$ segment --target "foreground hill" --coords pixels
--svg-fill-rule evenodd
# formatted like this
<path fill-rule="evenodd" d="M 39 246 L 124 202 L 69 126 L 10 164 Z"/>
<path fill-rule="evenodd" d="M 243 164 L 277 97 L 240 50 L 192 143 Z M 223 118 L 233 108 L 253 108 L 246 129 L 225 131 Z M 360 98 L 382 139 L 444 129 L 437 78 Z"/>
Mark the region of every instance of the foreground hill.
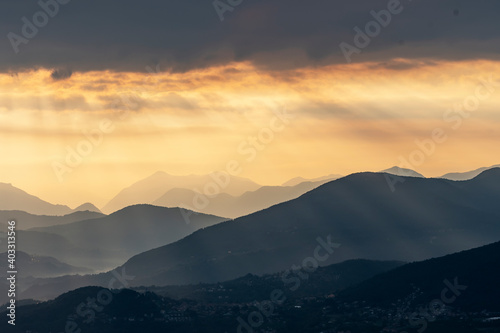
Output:
<path fill-rule="evenodd" d="M 500 276 L 500 242 L 482 247 L 430 260 L 403 265 L 395 262 L 350 261 L 321 268 L 309 273 L 298 288 L 293 290 L 281 279 L 287 272 L 259 277 L 251 275 L 223 283 L 165 287 L 137 288 L 139 292 L 125 289 L 120 292 L 97 287 L 87 287 L 74 290 L 58 297 L 54 300 L 37 304 L 23 305 L 18 309 L 16 326 L 9 328 L 9 332 L 37 331 L 41 333 L 56 332 L 69 328 L 105 333 L 126 332 L 194 332 L 257 332 L 252 327 L 263 331 L 304 333 L 349 331 L 354 333 L 373 332 L 403 332 L 428 331 L 432 333 L 460 332 L 465 333 L 497 333 L 500 329 L 500 324 L 491 317 L 500 309 L 500 289 L 496 287 Z M 436 310 L 430 304 L 441 299 L 449 304 Z M 280 293 L 279 300 L 270 301 L 276 291 Z M 250 320 L 261 315 L 264 321 Z M 3 321 L 0 327 L 6 330 L 7 322 Z M 97 300 L 96 304 L 86 303 L 90 300 Z M 337 291 L 351 284 L 349 289 Z"/>
<path fill-rule="evenodd" d="M 500 311 L 500 288 L 497 287 L 500 280 L 500 241 L 486 246 L 420 262 L 411 263 L 372 278 L 354 287 L 342 292 L 339 297 L 343 301 L 364 301 L 370 304 L 387 305 L 410 296 L 414 295 L 413 303 L 418 304 L 428 303 L 435 299 L 440 299 L 444 288 L 448 288 L 449 292 L 445 293 L 446 298 L 454 298 L 453 305 L 467 311 Z M 449 284 L 445 284 L 443 280 L 447 280 L 453 285 L 465 286 L 452 291 Z"/>
<path fill-rule="evenodd" d="M 290 274 L 288 271 L 260 276 L 249 274 L 243 277 L 221 283 L 209 284 L 200 284 L 181 286 L 134 288 L 134 290 L 143 292 L 150 291 L 160 295 L 175 299 L 187 299 L 210 303 L 219 303 L 223 302 L 234 303 L 261 301 L 267 301 L 274 290 L 282 290 L 287 299 L 295 299 L 305 297 L 315 297 L 332 294 L 351 286 L 355 285 L 376 275 L 393 269 L 402 266 L 404 262 L 392 261 L 374 261 L 358 259 L 318 268 L 312 272 L 306 273 L 307 277 L 298 284 L 296 280 L 289 277 L 301 277 L 297 274 Z"/>

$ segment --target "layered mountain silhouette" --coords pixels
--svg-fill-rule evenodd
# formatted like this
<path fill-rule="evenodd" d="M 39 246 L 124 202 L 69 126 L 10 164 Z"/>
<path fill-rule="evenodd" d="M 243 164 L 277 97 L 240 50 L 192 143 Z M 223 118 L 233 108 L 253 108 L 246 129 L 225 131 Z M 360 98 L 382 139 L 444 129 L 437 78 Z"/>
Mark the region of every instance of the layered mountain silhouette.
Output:
<path fill-rule="evenodd" d="M 342 177 L 342 175 L 335 174 L 331 174 L 329 175 L 315 178 L 309 179 L 301 177 L 297 177 L 293 178 L 282 184 L 282 186 L 295 186 L 305 182 L 324 182 L 334 180 Z"/>
<path fill-rule="evenodd" d="M 237 279 L 214 284 L 199 284 L 195 285 L 136 288 L 141 294 L 153 292 L 158 295 L 181 301 L 187 299 L 210 303 L 227 302 L 244 302 L 263 301 L 268 299 L 271 292 L 276 289 L 283 289 L 288 298 L 298 298 L 308 296 L 319 296 L 336 292 L 402 265 L 405 263 L 390 261 L 386 262 L 362 260 L 354 260 L 319 268 L 311 274 L 299 290 L 289 290 L 292 285 L 283 283 L 283 272 L 262 276 L 248 275 Z M 65 313 L 67 311 L 72 309 L 60 303 L 61 298 L 76 301 L 75 308 L 81 302 L 82 290 L 98 290 L 100 289 L 84 288 L 69 292 L 52 302 L 31 306 L 20 311 L 22 318 L 34 325 L 33 318 L 27 317 L 29 313 L 33 314 L 42 311 Z M 47 295 L 42 293 L 36 294 L 31 294 L 40 299 L 45 299 Z M 126 308 L 134 308 L 129 304 L 122 304 Z M 95 298 L 96 294 L 88 296 Z"/>
<path fill-rule="evenodd" d="M 74 209 L 72 209 L 66 205 L 52 204 L 11 185 L 13 184 L 4 183 L 0 183 L 0 211 L 23 211 L 31 214 L 38 215 L 58 216 L 65 215 L 80 211 L 88 211 L 101 213 L 99 209 L 90 203 L 85 203 Z"/>
<path fill-rule="evenodd" d="M 92 272 L 92 270 L 85 268 L 72 266 L 62 262 L 52 257 L 38 256 L 31 255 L 21 251 L 16 251 L 16 265 L 20 268 L 19 271 L 18 277 L 22 278 L 31 277 L 52 277 L 64 275 L 79 274 L 87 274 Z M 0 253 L 0 260 L 6 263 L 8 259 L 7 251 L 3 253 Z M 0 277 L 4 277 L 8 276 L 5 270 L 0 273 Z"/>
<path fill-rule="evenodd" d="M 475 177 L 481 173 L 487 170 L 500 167 L 500 163 L 499 165 L 495 165 L 490 167 L 485 167 L 479 168 L 475 170 L 459 173 L 461 172 L 452 173 L 448 173 L 440 177 L 441 178 L 459 181 L 467 180 L 471 179 Z"/>
<path fill-rule="evenodd" d="M 320 251 L 323 259 L 321 266 L 353 259 L 418 261 L 476 247 L 496 241 L 500 238 L 500 207 L 497 202 L 500 195 L 500 169 L 491 169 L 468 181 L 458 182 L 441 179 L 401 177 L 393 192 L 387 181 L 387 174 L 377 173 L 366 173 L 354 174 L 323 185 L 295 199 L 247 216 L 199 230 L 177 242 L 136 255 L 119 268 L 134 277 L 131 286 L 162 285 L 225 281 L 247 274 L 266 274 L 289 269 Z M 113 276 L 108 273 L 93 277 L 69 278 L 60 278 L 43 282 L 53 288 L 74 288 L 91 284 L 105 283 Z"/>
<path fill-rule="evenodd" d="M 405 265 L 367 280 L 356 286 L 343 291 L 339 295 L 342 301 L 364 301 L 369 304 L 388 305 L 400 299 L 404 299 L 411 295 L 415 295 L 412 303 L 419 304 L 427 304 L 436 299 L 441 299 L 443 290 L 447 287 L 448 291 L 444 294 L 448 298 L 453 297 L 453 306 L 461 308 L 467 311 L 482 311 L 486 309 L 490 311 L 500 311 L 500 288 L 497 287 L 500 280 L 500 241 L 485 246 L 437 258 Z M 462 286 L 454 290 L 450 290 L 450 286 Z"/>
<path fill-rule="evenodd" d="M 66 224 L 84 220 L 88 220 L 105 216 L 104 214 L 86 210 L 88 211 L 78 211 L 65 215 L 59 216 L 36 215 L 20 211 L 0 211 L 0 223 L 5 225 L 7 221 L 16 220 L 16 228 L 19 230 L 24 230 L 37 227 L 43 227 Z"/>
<path fill-rule="evenodd" d="M 36 235 L 53 235 L 66 240 L 77 248 L 102 254 L 92 260 L 101 261 L 100 268 L 104 265 L 109 268 L 109 261 L 122 263 L 132 256 L 150 249 L 179 240 L 197 230 L 225 221 L 225 219 L 216 216 L 201 214 L 193 214 L 187 218 L 189 212 L 176 208 L 167 208 L 148 205 L 138 205 L 125 208 L 108 216 L 81 221 L 63 225 L 30 229 L 36 239 Z M 30 246 L 29 253 L 48 255 L 41 250 L 46 247 L 44 239 L 23 246 Z M 61 260 L 74 264 L 79 262 L 82 258 L 69 259 L 65 258 Z M 60 259 L 61 254 L 51 253 L 50 255 Z M 32 244 L 38 244 L 39 250 Z"/>
<path fill-rule="evenodd" d="M 326 240 L 330 234 L 332 242 L 343 244 L 329 259 L 334 262 L 357 258 L 410 261 L 421 260 L 491 243 L 500 237 L 500 208 L 497 203 L 500 193 L 500 169 L 492 169 L 467 182 L 454 182 L 446 180 L 408 177 L 392 193 L 384 174 L 370 173 L 355 174 L 326 184 L 296 199 L 244 217 L 199 231 L 175 243 L 133 257 L 124 265 L 130 274 L 138 276 L 134 283 L 145 284 L 169 284 L 225 280 L 249 273 L 262 274 L 285 269 L 295 263 L 299 263 L 314 250 L 319 236 Z"/>
<path fill-rule="evenodd" d="M 294 199 L 307 192 L 323 184 L 330 180 L 327 179 L 315 182 L 303 182 L 297 185 L 291 186 L 264 186 L 254 191 L 249 191 L 237 197 L 224 193 L 220 194 L 215 197 L 206 199 L 206 203 L 194 208 L 199 212 L 232 218 L 237 218 L 267 208 L 276 204 Z M 155 205 L 166 207 L 181 207 L 188 208 L 192 205 L 193 199 L 201 194 L 194 191 L 185 189 L 173 189 L 164 194 L 164 195 L 152 203 Z"/>
<path fill-rule="evenodd" d="M 20 189 L 15 187 L 11 184 L 4 183 L 0 183 L 0 201 L 0 210 L 18 210 L 27 212 L 32 214 L 43 215 L 64 215 L 72 213 L 72 209 L 64 205 L 57 205 L 47 202 Z"/>
<path fill-rule="evenodd" d="M 32 255 L 41 256 L 53 257 L 62 262 L 79 267 L 86 267 L 90 268 L 94 271 L 105 271 L 117 265 L 123 261 L 123 255 L 118 251 L 108 251 L 96 248 L 92 246 L 87 247 L 79 247 L 60 235 L 42 232 L 22 230 L 16 231 L 16 250 L 28 253 Z M 5 244 L 7 234 L 0 231 L 0 241 Z"/>
<path fill-rule="evenodd" d="M 288 299 L 294 299 L 305 297 L 323 296 L 334 293 L 357 284 L 374 276 L 401 266 L 406 263 L 395 261 L 376 261 L 357 259 L 359 260 L 350 260 L 340 263 L 318 268 L 312 272 L 297 286 L 297 280 L 287 279 L 287 272 L 282 272 L 260 276 L 251 274 L 232 280 L 211 284 L 180 285 L 157 287 L 142 287 L 133 289 L 141 292 L 151 291 L 159 295 L 181 300 L 186 299 L 195 300 L 210 303 L 225 302 L 234 303 L 243 302 L 266 301 L 274 290 L 282 290 Z"/>
<path fill-rule="evenodd" d="M 105 213 L 111 213 L 128 206 L 138 204 L 150 204 L 172 189 L 188 189 L 202 194 L 207 186 L 212 188 L 217 187 L 221 193 L 226 193 L 234 196 L 238 196 L 248 191 L 253 191 L 261 187 L 257 183 L 245 178 L 233 176 L 227 174 L 215 173 L 208 175 L 194 175 L 180 176 L 170 175 L 164 172 L 158 172 L 148 177 L 135 183 L 124 189 L 102 208 Z M 192 197 L 189 203 L 192 207 Z"/>

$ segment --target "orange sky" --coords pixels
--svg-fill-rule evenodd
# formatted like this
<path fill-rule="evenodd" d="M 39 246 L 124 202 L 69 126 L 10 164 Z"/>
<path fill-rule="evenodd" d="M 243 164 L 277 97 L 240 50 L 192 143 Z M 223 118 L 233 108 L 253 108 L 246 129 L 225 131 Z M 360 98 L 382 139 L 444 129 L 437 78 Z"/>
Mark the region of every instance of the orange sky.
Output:
<path fill-rule="evenodd" d="M 124 187 L 159 170 L 174 174 L 205 173 L 222 169 L 230 159 L 241 160 L 243 175 L 262 184 L 279 184 L 295 176 L 316 177 L 332 173 L 345 174 L 367 170 L 376 171 L 400 164 L 400 157 L 419 162 L 411 167 L 427 176 L 438 176 L 451 171 L 463 171 L 499 163 L 499 126 L 500 85 L 492 74 L 499 71 L 500 63 L 488 61 L 452 62 L 408 61 L 397 58 L 389 64 L 408 65 L 406 70 L 392 70 L 388 64 L 369 63 L 353 65 L 344 65 L 279 72 L 262 72 L 243 62 L 180 74 L 165 73 L 153 74 L 99 72 L 75 73 L 69 79 L 53 82 L 49 70 L 0 75 L 0 182 L 8 182 L 48 201 L 75 206 L 90 200 L 100 207 Z M 419 155 L 415 141 L 431 140 L 436 129 L 446 140 L 433 143 L 434 151 L 426 155 Z M 84 149 L 85 154 L 71 166 L 65 160 L 68 150 Z M 257 144 L 255 159 L 248 161 L 251 138 L 260 134 L 266 140 Z M 284 123 L 275 116 L 285 111 L 294 117 Z M 91 144 L 83 132 L 98 133 Z M 451 109 L 458 103 L 462 105 L 460 113 Z"/>

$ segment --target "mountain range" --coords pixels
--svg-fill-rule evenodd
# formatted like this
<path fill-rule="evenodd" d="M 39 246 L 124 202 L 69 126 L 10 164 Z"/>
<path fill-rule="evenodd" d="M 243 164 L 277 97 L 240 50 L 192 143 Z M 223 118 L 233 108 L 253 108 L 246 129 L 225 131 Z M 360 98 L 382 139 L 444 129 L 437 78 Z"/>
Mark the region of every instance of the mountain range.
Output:
<path fill-rule="evenodd" d="M 235 220 L 218 224 L 197 232 L 175 243 L 146 252 L 132 258 L 124 265 L 129 273 L 136 276 L 133 284 L 172 284 L 205 282 L 225 280 L 249 273 L 262 274 L 282 270 L 303 260 L 316 247 L 318 237 L 342 244 L 330 258 L 329 262 L 338 262 L 355 258 L 410 261 L 421 260 L 479 246 L 496 241 L 500 236 L 500 208 L 497 203 L 500 193 L 500 169 L 492 169 L 484 172 L 472 180 L 464 182 L 456 182 L 445 180 L 408 177 L 392 192 L 383 174 L 371 173 L 354 174 L 326 184 L 295 199 Z"/>
<path fill-rule="evenodd" d="M 313 182 L 303 182 L 296 185 L 286 186 L 264 186 L 254 191 L 249 191 L 239 196 L 234 196 L 224 193 L 218 195 L 212 198 L 209 198 L 205 207 L 201 206 L 195 210 L 198 212 L 231 218 L 235 218 L 250 214 L 272 206 L 276 204 L 294 199 L 311 190 L 329 181 L 329 179 Z M 154 205 L 166 207 L 179 207 L 190 208 L 186 203 L 191 203 L 198 193 L 190 190 L 182 189 L 172 189 L 153 202 Z"/>
<path fill-rule="evenodd" d="M 156 200 L 169 191 L 177 188 L 186 189 L 200 193 L 206 192 L 208 187 L 211 188 L 207 191 L 212 191 L 213 187 L 217 187 L 219 193 L 224 193 L 235 196 L 239 196 L 248 191 L 253 191 L 258 189 L 260 185 L 248 179 L 240 177 L 232 176 L 226 173 L 214 173 L 207 175 L 195 175 L 177 176 L 168 174 L 164 172 L 158 172 L 150 176 L 137 182 L 122 190 L 101 209 L 105 212 L 111 213 L 131 205 L 140 204 L 151 204 Z M 192 198 L 186 203 L 193 207 Z"/>
<path fill-rule="evenodd" d="M 74 209 L 69 208 L 68 206 L 56 204 L 52 204 L 43 200 L 20 189 L 15 187 L 11 184 L 4 183 L 0 183 L 0 198 L 3 198 L 0 202 L 0 211 L 6 210 L 11 211 L 15 210 L 37 215 L 50 215 L 54 216 L 61 215 L 66 215 L 78 211 L 86 211 L 101 212 L 95 206 L 89 203 L 84 204 Z"/>
<path fill-rule="evenodd" d="M 248 274 L 267 274 L 288 269 L 321 251 L 323 259 L 321 266 L 353 259 L 413 261 L 422 260 L 480 246 L 500 239 L 500 208 L 497 203 L 500 196 L 500 169 L 491 169 L 468 181 L 460 182 L 438 179 L 407 177 L 392 190 L 387 182 L 386 174 L 376 173 L 365 173 L 355 174 L 327 183 L 295 199 L 237 219 L 220 223 L 197 231 L 182 239 L 167 245 L 138 254 L 116 269 L 133 277 L 130 286 L 185 284 L 204 282 L 208 283 L 233 279 Z M 110 272 L 94 276 L 72 277 L 39 280 L 25 295 L 55 295 L 85 285 L 105 285 L 114 276 Z M 63 229 L 69 226 L 58 226 L 50 228 Z"/>
<path fill-rule="evenodd" d="M 79 263 L 87 267 L 111 268 L 123 262 L 132 256 L 150 249 L 176 241 L 199 229 L 204 228 L 226 220 L 220 217 L 202 214 L 193 214 L 186 220 L 187 211 L 176 208 L 166 208 L 147 205 L 137 205 L 125 208 L 110 215 L 71 223 L 46 227 L 37 227 L 21 233 L 29 242 L 20 237 L 18 247 L 31 254 L 46 255 L 52 256 L 62 261 L 75 265 Z M 61 249 L 54 248 L 55 244 L 60 244 Z M 79 249 L 84 249 L 80 254 L 75 256 Z M 54 239 L 49 242 L 49 237 Z"/>

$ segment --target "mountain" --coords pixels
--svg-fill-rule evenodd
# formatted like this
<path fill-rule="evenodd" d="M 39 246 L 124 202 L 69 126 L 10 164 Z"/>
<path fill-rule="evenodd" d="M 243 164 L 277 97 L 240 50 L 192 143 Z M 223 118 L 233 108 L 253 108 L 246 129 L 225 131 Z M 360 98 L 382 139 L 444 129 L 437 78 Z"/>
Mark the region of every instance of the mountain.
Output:
<path fill-rule="evenodd" d="M 19 230 L 24 230 L 37 227 L 45 227 L 55 225 L 69 224 L 77 221 L 88 220 L 105 216 L 104 214 L 90 211 L 76 211 L 76 212 L 61 216 L 56 216 L 36 215 L 24 212 L 25 211 L 0 211 L 0 224 L 6 225 L 9 220 L 16 220 L 16 228 Z"/>
<path fill-rule="evenodd" d="M 80 221 L 68 224 L 41 228 L 34 228 L 30 231 L 52 234 L 62 237 L 79 248 L 117 253 L 118 259 L 122 262 L 134 255 L 156 247 L 176 241 L 198 230 L 227 220 L 216 216 L 201 214 L 194 214 L 186 220 L 184 211 L 178 208 L 167 208 L 148 205 L 138 205 L 125 208 L 108 216 L 95 219 Z"/>
<path fill-rule="evenodd" d="M 97 287 L 86 287 L 66 293 L 54 300 L 42 303 L 22 306 L 16 314 L 15 326 L 9 325 L 5 319 L 0 324 L 0 329 L 4 332 L 37 332 L 41 333 L 58 332 L 93 332 L 97 333 L 110 332 L 144 332 L 145 328 L 150 332 L 184 332 L 177 328 L 175 323 L 170 327 L 165 327 L 165 314 L 181 306 L 181 302 L 164 299 L 151 293 L 143 295 L 131 290 L 116 291 Z M 93 308 L 87 308 L 85 301 L 96 302 Z M 163 318 L 162 323 L 155 322 L 155 318 Z M 2 317 L 9 319 L 2 310 Z M 163 329 L 155 329 L 160 323 Z"/>
<path fill-rule="evenodd" d="M 393 167 L 379 172 L 385 173 L 383 172 L 398 176 L 411 177 L 426 178 L 423 175 L 415 171 L 410 169 L 402 168 L 395 166 Z"/>
<path fill-rule="evenodd" d="M 209 283 L 228 280 L 249 274 L 267 274 L 315 263 L 323 266 L 352 259 L 418 261 L 476 247 L 496 241 L 500 236 L 500 207 L 497 202 L 500 195 L 500 169 L 492 169 L 469 181 L 457 182 L 442 179 L 407 177 L 392 191 L 386 180 L 386 174 L 372 173 L 354 174 L 325 184 L 295 199 L 235 220 L 221 223 L 198 231 L 176 242 L 136 255 L 115 270 L 133 277 L 129 286 L 171 285 L 176 284 L 183 285 L 202 282 Z M 44 293 L 54 293 L 88 285 L 104 285 L 115 276 L 111 272 L 94 276 L 64 277 L 37 282 Z M 25 297 L 34 298 L 30 293 Z"/>
<path fill-rule="evenodd" d="M 307 283 L 303 283 L 300 290 L 291 290 L 295 283 L 294 279 L 286 278 L 287 272 L 282 272 L 259 276 L 250 274 L 233 280 L 211 284 L 176 285 L 159 287 L 139 287 L 133 289 L 143 292 L 152 291 L 160 295 L 176 299 L 190 299 L 209 303 L 226 302 L 249 302 L 265 300 L 274 289 L 284 289 L 288 297 L 296 298 L 334 293 L 381 273 L 403 265 L 405 263 L 394 261 L 384 261 L 353 260 L 318 268 L 307 277 Z M 114 278 L 104 274 L 82 276 L 71 276 L 52 278 L 40 278 L 23 284 L 24 291 L 20 293 L 18 299 L 34 298 L 40 300 L 46 300 L 54 298 L 70 290 L 90 285 L 109 287 L 109 282 Z M 114 272 L 120 274 L 120 269 Z M 4 299 L 0 295 L 0 302 Z"/>
<path fill-rule="evenodd" d="M 74 212 L 83 211 L 87 211 L 101 213 L 101 212 L 96 206 L 91 203 L 85 203 L 81 205 L 74 209 L 73 210 Z"/>
<path fill-rule="evenodd" d="M 65 238 L 59 235 L 48 233 L 34 231 L 16 230 L 16 247 L 17 251 L 22 251 L 33 255 L 53 257 L 62 262 L 79 267 L 88 267 L 94 270 L 99 271 L 107 270 L 118 265 L 124 261 L 123 254 L 118 251 L 107 251 L 100 249 L 82 247 L 78 247 Z M 0 231 L 0 241 L 5 244 L 7 234 Z"/>
<path fill-rule="evenodd" d="M 254 191 L 247 192 L 240 196 L 236 197 L 223 193 L 209 199 L 208 204 L 204 207 L 197 209 L 198 212 L 231 218 L 235 218 L 249 214 L 267 208 L 276 204 L 294 199 L 328 181 L 328 180 L 314 182 L 304 182 L 294 186 L 264 186 Z M 166 207 L 181 207 L 188 208 L 191 204 L 197 193 L 193 191 L 185 189 L 172 189 L 152 203 L 155 205 Z"/>
<path fill-rule="evenodd" d="M 417 305 L 427 303 L 435 299 L 441 299 L 443 294 L 447 297 L 453 296 L 454 300 L 452 305 L 467 311 L 482 311 L 486 309 L 490 311 L 500 311 L 500 288 L 497 287 L 500 280 L 500 241 L 485 246 L 420 262 L 411 263 L 374 277 L 363 282 L 357 286 L 348 289 L 340 293 L 340 299 L 347 302 L 358 301 L 364 301 L 370 304 L 385 305 L 413 296 L 413 302 Z M 449 284 L 463 286 L 454 291 L 450 290 Z M 444 288 L 448 288 L 447 292 L 443 293 Z M 448 280 L 448 284 L 443 281 Z"/>
<path fill-rule="evenodd" d="M 316 178 L 308 179 L 301 177 L 296 177 L 287 181 L 288 182 L 283 183 L 282 186 L 295 186 L 301 184 L 299 183 L 308 182 L 316 182 L 329 181 L 337 179 L 343 177 L 340 175 L 335 174 L 331 174 L 329 175 Z"/>
<path fill-rule="evenodd" d="M 462 181 L 471 179 L 475 177 L 481 173 L 487 170 L 500 167 L 500 163 L 499 165 L 495 165 L 490 167 L 484 167 L 474 170 L 466 172 L 460 173 L 459 172 L 455 173 L 448 173 L 438 178 L 441 178 L 458 181 Z"/>
<path fill-rule="evenodd" d="M 103 212 L 110 213 L 114 212 L 125 207 L 137 204 L 151 204 L 167 192 L 176 188 L 187 189 L 201 193 L 205 191 L 205 188 L 210 187 L 209 191 L 214 187 L 219 189 L 220 193 L 226 193 L 234 196 L 238 196 L 248 191 L 254 191 L 261 186 L 252 181 L 241 177 L 229 176 L 229 174 L 214 173 L 209 175 L 196 175 L 178 176 L 170 175 L 164 172 L 158 172 L 148 177 L 139 181 L 124 189 L 108 203 L 102 209 Z M 192 200 L 188 203 L 192 206 Z"/>
<path fill-rule="evenodd" d="M 283 282 L 288 272 L 282 272 L 260 276 L 250 274 L 236 279 L 212 284 L 179 285 L 159 287 L 144 287 L 134 288 L 134 290 L 142 292 L 152 291 L 156 294 L 174 299 L 187 299 L 210 303 L 218 303 L 222 302 L 237 303 L 260 301 L 266 301 L 273 290 L 283 290 L 288 299 L 297 299 L 303 297 L 316 297 L 335 293 L 348 287 L 353 286 L 376 275 L 393 269 L 402 266 L 404 262 L 392 261 L 373 261 L 361 260 L 351 260 L 340 263 L 318 268 L 308 275 L 307 280 L 295 289 L 295 281 Z"/>
<path fill-rule="evenodd" d="M 444 255 L 494 242 L 500 237 L 500 207 L 497 202 L 500 195 L 500 169 L 492 169 L 469 181 L 457 182 L 441 179 L 407 177 L 392 191 L 386 180 L 385 174 L 371 173 L 354 174 L 323 185 L 295 199 L 247 216 L 200 230 L 179 241 L 135 256 L 123 265 L 128 273 L 135 276 L 134 285 L 160 285 L 223 281 L 247 274 L 263 274 L 288 269 L 292 265 L 299 264 L 321 246 L 331 253 L 322 265 L 358 258 L 384 260 L 416 261 Z M 336 249 L 334 243 L 343 244 Z"/>
<path fill-rule="evenodd" d="M 0 183 L 0 210 L 19 210 L 38 215 L 63 215 L 71 213 L 72 211 L 68 206 L 62 205 L 55 205 L 42 200 L 41 199 L 11 185 L 6 183 Z"/>
<path fill-rule="evenodd" d="M 485 320 L 500 310 L 498 281 L 500 277 L 500 242 L 442 257 L 404 265 L 394 262 L 379 262 L 356 260 L 320 268 L 308 273 L 302 284 L 295 290 L 284 284 L 280 274 L 260 276 L 248 275 L 235 280 L 214 284 L 203 284 L 187 286 L 175 286 L 112 290 L 100 287 L 84 287 L 62 294 L 52 301 L 42 302 L 27 301 L 25 305 L 18 301 L 18 311 L 16 315 L 16 326 L 9 326 L 9 332 L 20 332 L 35 331 L 42 333 L 63 331 L 62 327 L 108 333 L 129 332 L 142 332 L 146 326 L 149 332 L 252 332 L 263 323 L 265 331 L 282 332 L 339 332 L 347 328 L 353 332 L 394 332 L 424 330 L 435 333 L 456 332 L 498 332 L 498 324 Z M 8 325 L 6 321 L 1 321 L 0 328 L 6 331 Z M 262 321 L 251 321 L 251 316 L 262 317 Z M 449 303 L 439 309 L 439 300 Z M 350 285 L 348 289 L 340 290 Z"/>
<path fill-rule="evenodd" d="M 63 263 L 53 257 L 39 256 L 31 255 L 21 251 L 16 251 L 16 265 L 20 268 L 18 276 L 19 278 L 32 277 L 51 277 L 74 274 L 87 274 L 93 272 L 86 268 L 76 267 Z M 7 252 L 0 253 L 0 258 L 1 262 L 7 262 L 8 258 Z M 7 276 L 6 271 L 0 272 L 0 277 L 4 278 Z"/>

